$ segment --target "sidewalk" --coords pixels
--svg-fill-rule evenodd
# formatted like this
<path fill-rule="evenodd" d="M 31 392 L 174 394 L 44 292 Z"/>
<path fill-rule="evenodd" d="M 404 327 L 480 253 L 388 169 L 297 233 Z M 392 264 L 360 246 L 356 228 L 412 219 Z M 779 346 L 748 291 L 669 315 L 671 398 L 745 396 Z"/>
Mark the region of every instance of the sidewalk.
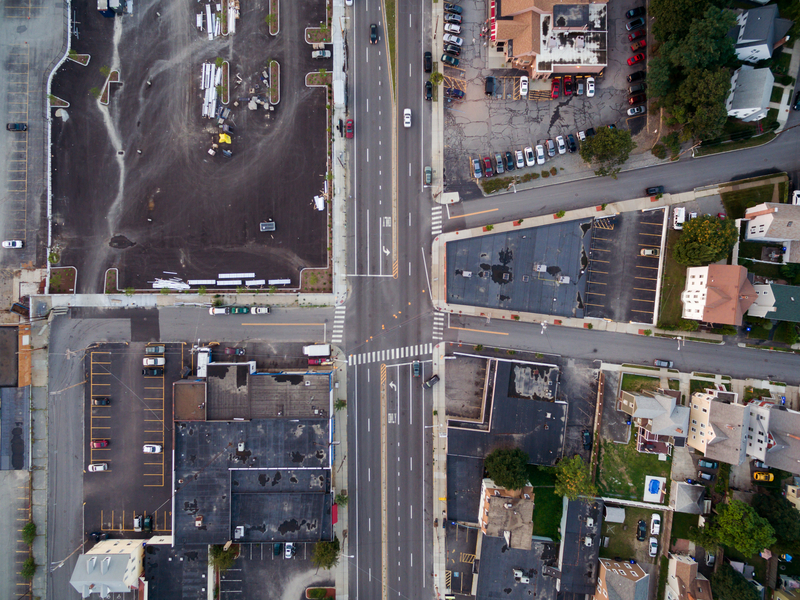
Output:
<path fill-rule="evenodd" d="M 336 411 L 335 406 L 337 401 L 347 401 L 347 373 L 346 366 L 336 366 L 333 375 L 333 429 L 331 433 L 332 472 L 331 477 L 331 490 L 334 495 L 348 492 L 346 496 L 351 497 L 347 488 L 348 482 L 348 466 L 346 461 L 348 445 L 347 431 L 348 419 L 347 407 Z M 357 541 L 352 549 L 349 545 L 348 530 L 348 523 L 349 515 L 348 506 L 339 504 L 338 508 L 337 521 L 334 525 L 334 534 L 340 541 L 340 561 L 333 570 L 337 599 L 344 600 L 348 598 L 349 590 L 349 575 L 350 557 L 355 556 Z M 346 357 L 340 348 L 334 347 L 332 355 L 335 365 L 346 365 Z"/>
<path fill-rule="evenodd" d="M 346 202 L 349 192 L 349 174 L 346 166 L 350 167 L 350 154 L 344 136 L 335 133 L 332 149 L 333 188 L 330 217 L 332 224 L 331 236 L 333 279 L 333 296 L 336 306 L 344 305 L 348 292 L 346 269 L 347 248 L 346 241 Z M 349 22 L 343 0 L 335 0 L 332 4 L 331 26 L 333 47 L 333 67 L 332 76 L 333 80 L 334 100 L 332 123 L 338 123 L 340 118 L 344 122 L 347 118 L 347 107 L 345 103 L 348 85 L 345 64 L 346 32 Z M 334 305 L 333 301 L 319 303 Z"/>
<path fill-rule="evenodd" d="M 433 548 L 432 565 L 436 598 L 440 599 L 450 591 L 446 586 L 445 574 L 446 570 L 446 531 L 442 526 L 447 515 L 447 428 L 445 386 L 445 341 L 435 345 L 432 355 L 433 372 L 439 375 L 440 381 L 433 389 L 432 424 L 432 474 L 433 478 L 432 489 L 432 515 L 427 515 L 431 527 L 434 519 L 439 519 L 439 527 L 433 528 Z"/>

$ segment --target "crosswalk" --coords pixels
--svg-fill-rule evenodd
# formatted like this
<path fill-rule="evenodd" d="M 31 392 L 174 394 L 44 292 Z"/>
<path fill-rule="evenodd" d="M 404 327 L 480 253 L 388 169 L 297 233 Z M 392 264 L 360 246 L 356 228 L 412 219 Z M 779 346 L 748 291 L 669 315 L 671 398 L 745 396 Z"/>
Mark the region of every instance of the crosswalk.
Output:
<path fill-rule="evenodd" d="M 331 343 L 335 344 L 341 344 L 343 339 L 346 308 L 345 306 L 337 306 L 335 310 Z"/>
<path fill-rule="evenodd" d="M 434 313 L 433 332 L 432 338 L 436 340 L 441 340 L 443 337 L 444 322 L 445 316 L 443 313 L 436 312 L 438 313 Z"/>
<path fill-rule="evenodd" d="M 433 344 L 429 343 L 399 348 L 373 351 L 359 354 L 352 354 L 348 356 L 348 365 L 350 366 L 390 361 L 394 360 L 415 358 L 425 354 L 431 354 L 433 350 Z"/>
<path fill-rule="evenodd" d="M 437 205 L 432 208 L 432 234 L 434 237 L 442 233 L 442 217 L 443 205 Z"/>

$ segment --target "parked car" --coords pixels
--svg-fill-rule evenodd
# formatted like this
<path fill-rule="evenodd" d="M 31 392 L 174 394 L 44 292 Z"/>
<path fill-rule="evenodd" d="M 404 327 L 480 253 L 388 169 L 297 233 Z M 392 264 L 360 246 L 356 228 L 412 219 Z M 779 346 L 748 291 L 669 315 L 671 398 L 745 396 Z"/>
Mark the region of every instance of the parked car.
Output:
<path fill-rule="evenodd" d="M 347 119 L 345 125 L 345 135 L 346 139 L 352 139 L 354 136 L 354 119 Z"/>
<path fill-rule="evenodd" d="M 576 95 L 580 96 L 584 94 L 584 83 L 583 79 L 578 78 L 576 82 Z"/>
<path fill-rule="evenodd" d="M 628 101 L 629 104 L 632 105 L 640 104 L 646 101 L 646 94 L 641 93 L 643 94 L 637 94 L 629 98 Z"/>
<path fill-rule="evenodd" d="M 634 116 L 641 115 L 646 113 L 646 108 L 645 104 L 640 106 L 627 109 L 627 115 L 630 116 Z"/>
<path fill-rule="evenodd" d="M 516 150 L 515 152 L 516 168 L 520 169 L 526 166 L 525 157 L 522 150 Z M 530 150 L 530 154 L 531 158 L 533 157 L 532 150 L 528 147 L 526 151 Z M 531 164 L 527 166 L 532 166 Z"/>
<path fill-rule="evenodd" d="M 311 366 L 318 366 L 323 365 L 325 359 L 321 358 L 309 358 L 308 361 L 308 365 Z"/>
<path fill-rule="evenodd" d="M 645 37 L 646 33 L 646 29 L 638 29 L 628 34 L 628 42 L 632 42 L 640 38 L 641 38 Z"/>
<path fill-rule="evenodd" d="M 573 81 L 571 75 L 566 75 L 564 78 L 564 96 L 568 96 L 572 95 L 573 89 Z"/>
<path fill-rule="evenodd" d="M 560 82 L 558 79 L 554 79 L 551 84 L 551 98 L 556 100 L 559 96 L 560 88 Z"/>
<path fill-rule="evenodd" d="M 100 398 L 93 398 L 92 401 L 92 405 L 95 406 L 106 406 L 110 405 L 110 399 L 107 397 L 102 397 Z"/>
<path fill-rule="evenodd" d="M 227 355 L 229 355 L 244 356 L 246 351 L 245 348 L 226 347 L 223 352 Z"/>
<path fill-rule="evenodd" d="M 103 541 L 108 539 L 109 537 L 108 533 L 106 533 L 101 531 L 97 531 L 89 534 L 92 540 L 96 541 Z"/>
<path fill-rule="evenodd" d="M 774 474 L 767 472 L 754 472 L 753 477 L 754 481 L 763 482 L 770 482 L 774 481 Z"/>
<path fill-rule="evenodd" d="M 457 58 L 452 57 L 444 53 L 441 57 L 441 62 L 452 66 L 457 67 L 460 63 L 459 59 Z"/>
<path fill-rule="evenodd" d="M 424 96 L 426 101 L 431 101 L 432 99 L 432 89 L 433 89 L 431 81 L 427 81 L 425 82 L 424 91 Z"/>
<path fill-rule="evenodd" d="M 472 159 L 473 175 L 476 179 L 480 179 L 483 175 L 480 162 L 478 159 Z"/>
<path fill-rule="evenodd" d="M 630 67 L 631 66 L 640 62 L 644 61 L 645 57 L 644 53 L 639 53 L 627 59 L 627 63 Z"/>
<path fill-rule="evenodd" d="M 461 15 L 449 13 L 445 13 L 443 18 L 444 22 L 449 23 L 461 25 L 462 21 Z"/>
<path fill-rule="evenodd" d="M 495 87 L 495 78 L 491 76 L 485 78 L 485 95 L 490 97 L 494 95 Z"/>
<path fill-rule="evenodd" d="M 586 80 L 586 97 L 594 97 L 595 93 L 595 79 L 592 77 L 588 77 Z"/>
<path fill-rule="evenodd" d="M 648 248 L 640 250 L 640 254 L 641 256 L 650 257 L 658 257 L 660 254 L 660 250 L 657 248 Z"/>
<path fill-rule="evenodd" d="M 463 46 L 464 40 L 456 35 L 445 33 L 443 36 L 443 41 L 447 43 L 451 43 L 459 46 Z"/>
<path fill-rule="evenodd" d="M 7 123 L 6 127 L 8 131 L 27 131 L 27 124 L 23 123 Z"/>
<path fill-rule="evenodd" d="M 424 52 L 424 58 L 423 62 L 424 66 L 424 72 L 428 73 L 432 73 L 432 52 Z M 447 25 L 444 26 L 447 28 Z"/>
<path fill-rule="evenodd" d="M 23 240 L 6 240 L 2 242 L 2 248 L 11 249 L 18 249 L 23 248 L 24 244 Z"/>
<path fill-rule="evenodd" d="M 563 136 L 559 135 L 558 137 L 557 135 L 556 141 L 557 149 L 559 154 L 565 154 L 567 150 L 566 149 L 566 145 Z"/>
<path fill-rule="evenodd" d="M 653 196 L 664 193 L 664 186 L 654 186 L 646 189 L 645 194 L 648 196 Z"/>
<path fill-rule="evenodd" d="M 149 367 L 142 370 L 142 374 L 145 376 L 162 376 L 164 373 L 164 367 Z"/>
<path fill-rule="evenodd" d="M 591 449 L 592 445 L 592 435 L 589 429 L 583 429 L 582 434 L 583 450 L 587 450 Z"/>
<path fill-rule="evenodd" d="M 144 357 L 143 360 L 143 366 L 161 366 L 165 365 L 165 361 L 164 357 Z"/>
<path fill-rule="evenodd" d="M 378 28 L 377 24 L 370 24 L 370 44 L 377 44 L 378 42 Z"/>
<path fill-rule="evenodd" d="M 410 108 L 406 108 L 404 109 L 403 118 L 403 123 L 405 128 L 409 128 L 411 127 L 411 123 L 412 113 Z"/>
<path fill-rule="evenodd" d="M 630 47 L 631 52 L 635 52 L 646 47 L 646 40 L 644 39 L 640 39 L 642 40 L 635 41 Z"/>
<path fill-rule="evenodd" d="M 165 352 L 165 345 L 161 344 L 157 344 L 155 345 L 149 345 L 145 347 L 145 354 L 150 355 L 163 355 Z"/>
<path fill-rule="evenodd" d="M 572 134 L 568 134 L 567 138 L 567 142 L 569 153 L 573 153 L 577 151 L 577 145 L 574 137 Z"/>
<path fill-rule="evenodd" d="M 711 461 L 703 459 L 699 459 L 701 460 L 698 460 L 698 466 L 702 468 L 713 469 L 717 469 L 719 465 L 720 464 L 716 461 Z"/>
<path fill-rule="evenodd" d="M 135 516 L 134 514 L 133 523 L 133 527 L 135 532 L 141 532 L 142 530 L 142 522 L 143 518 L 140 514 L 140 516 Z"/>
<path fill-rule="evenodd" d="M 527 98 L 529 90 L 529 78 L 526 76 L 522 76 L 520 79 L 520 96 Z"/>
<path fill-rule="evenodd" d="M 163 446 L 159 444 L 143 444 L 143 453 L 150 454 L 159 454 L 163 452 Z"/>
<path fill-rule="evenodd" d="M 524 148 L 526 166 L 530 167 L 536 164 L 532 147 L 529 146 Z M 537 146 L 537 152 L 539 147 L 541 146 Z M 542 151 L 542 157 L 543 155 L 543 149 Z"/>
<path fill-rule="evenodd" d="M 457 99 L 462 99 L 465 97 L 465 93 L 461 90 L 456 88 L 445 88 L 445 96 Z"/>
<path fill-rule="evenodd" d="M 626 30 L 630 32 L 644 27 L 645 25 L 645 20 L 642 18 L 637 18 L 626 24 Z"/>
<path fill-rule="evenodd" d="M 151 532 L 153 528 L 153 517 L 149 515 L 144 517 L 143 522 L 143 530 L 146 532 Z"/>
<path fill-rule="evenodd" d="M 649 542 L 648 552 L 650 557 L 656 557 L 658 553 L 658 541 L 656 537 L 650 537 Z"/>
<path fill-rule="evenodd" d="M 230 314 L 248 314 L 250 313 L 250 309 L 249 307 L 241 306 L 233 306 L 232 308 L 231 306 Z"/>
<path fill-rule="evenodd" d="M 660 532 L 661 518 L 659 514 L 653 513 L 651 516 L 651 530 L 650 532 L 652 536 L 657 536 Z"/>
<path fill-rule="evenodd" d="M 545 156 L 544 147 L 540 144 L 536 146 L 536 161 L 538 165 L 541 165 L 545 163 Z"/>
<path fill-rule="evenodd" d="M 644 520 L 640 519 L 637 524 L 637 530 L 636 537 L 638 541 L 644 541 L 646 537 L 647 528 L 647 524 Z"/>
<path fill-rule="evenodd" d="M 714 566 L 715 562 L 715 555 L 712 553 L 707 553 L 706 556 L 706 565 L 710 567 Z"/>
<path fill-rule="evenodd" d="M 511 171 L 515 170 L 515 165 L 514 158 L 511 152 L 507 151 L 506 150 L 505 155 L 506 170 L 510 172 Z"/>
<path fill-rule="evenodd" d="M 632 83 L 632 82 L 644 80 L 646 77 L 646 71 L 637 71 L 633 73 L 632 73 L 627 77 L 627 81 Z"/>
<path fill-rule="evenodd" d="M 420 377 L 421 373 L 421 363 L 418 361 L 414 361 L 412 365 L 413 372 L 413 376 L 416 377 Z"/>
<path fill-rule="evenodd" d="M 586 131 L 578 131 L 578 137 L 581 142 L 587 141 L 586 140 L 587 136 L 585 132 Z"/>
<path fill-rule="evenodd" d="M 432 377 L 427 380 L 423 385 L 427 388 L 432 388 L 435 384 L 439 382 L 440 379 L 438 375 L 433 375 Z"/>
<path fill-rule="evenodd" d="M 453 13 L 459 15 L 463 13 L 462 7 L 452 3 L 444 3 L 443 7 L 446 12 Z"/>
<path fill-rule="evenodd" d="M 769 467 L 764 463 L 760 461 L 754 461 L 753 464 L 754 467 L 760 469 L 769 469 Z"/>
<path fill-rule="evenodd" d="M 330 50 L 314 50 L 311 55 L 313 59 L 322 59 L 331 58 L 332 55 Z"/>
<path fill-rule="evenodd" d="M 494 175 L 492 165 L 491 159 L 488 157 L 484 157 L 482 160 L 483 164 L 484 172 L 486 178 L 492 177 Z"/>
<path fill-rule="evenodd" d="M 293 547 L 293 543 L 291 542 L 286 542 L 284 546 L 284 558 L 287 559 L 291 559 L 294 555 Z"/>
<path fill-rule="evenodd" d="M 798 91 L 794 97 L 794 101 L 792 105 L 793 110 L 800 110 L 800 91 Z"/>
<path fill-rule="evenodd" d="M 108 470 L 108 464 L 106 463 L 96 463 L 88 465 L 87 470 L 90 472 L 95 472 L 104 471 Z"/>
<path fill-rule="evenodd" d="M 546 145 L 548 154 L 551 158 L 555 156 L 556 150 L 555 144 L 553 140 L 551 139 L 547 139 L 546 141 Z"/>
<path fill-rule="evenodd" d="M 712 481 L 714 477 L 713 474 L 701 471 L 698 471 L 698 478 L 699 478 L 705 481 Z"/>
<path fill-rule="evenodd" d="M 230 314 L 230 308 L 228 307 L 213 307 L 213 306 L 209 308 L 209 314 L 213 316 L 215 315 L 219 315 Z"/>
<path fill-rule="evenodd" d="M 252 315 L 253 314 L 270 314 L 271 310 L 269 306 L 254 306 L 251 310 Z"/>
<path fill-rule="evenodd" d="M 109 440 L 105 439 L 99 439 L 95 440 L 92 440 L 90 445 L 92 449 L 99 448 L 104 448 L 108 447 L 110 443 Z"/>
<path fill-rule="evenodd" d="M 460 56 L 461 48 L 453 44 L 445 44 L 443 48 L 444 52 L 448 54 L 456 57 Z"/>
<path fill-rule="evenodd" d="M 644 82 L 640 82 L 632 85 L 628 87 L 628 94 L 633 95 L 642 92 L 644 92 L 646 88 L 646 84 Z"/>
<path fill-rule="evenodd" d="M 673 361 L 666 360 L 660 359 L 656 359 L 654 362 L 654 366 L 662 368 L 672 368 L 674 364 Z"/>
<path fill-rule="evenodd" d="M 451 23 L 445 23 L 444 26 L 444 31 L 448 33 L 459 34 L 461 33 L 461 27 L 462 26 Z"/>
<path fill-rule="evenodd" d="M 645 15 L 645 7 L 637 7 L 627 11 L 624 18 L 631 19 Z"/>
<path fill-rule="evenodd" d="M 502 157 L 500 153 L 495 153 L 494 158 L 495 156 L 495 170 L 497 175 L 500 175 L 504 173 L 504 169 Z"/>

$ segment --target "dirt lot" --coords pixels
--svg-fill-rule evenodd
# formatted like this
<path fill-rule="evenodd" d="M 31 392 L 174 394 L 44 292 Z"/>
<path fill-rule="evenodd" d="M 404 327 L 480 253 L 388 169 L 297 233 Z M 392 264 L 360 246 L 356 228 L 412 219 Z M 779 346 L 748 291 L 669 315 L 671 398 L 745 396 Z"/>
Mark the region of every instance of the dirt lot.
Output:
<path fill-rule="evenodd" d="M 313 196 L 323 188 L 326 169 L 325 92 L 305 87 L 304 74 L 330 65 L 330 60 L 314 61 L 303 36 L 304 27 L 324 19 L 324 4 L 314 0 L 281 3 L 281 34 L 272 38 L 266 30 L 267 0 L 244 3 L 235 36 L 210 41 L 194 27 L 198 4 L 157 2 L 137 7 L 135 15 L 107 20 L 89 5 L 77 8 L 82 33 L 72 48 L 92 55 L 88 68 L 68 61 L 54 80 L 53 93 L 71 103 L 68 120 L 54 119 L 54 239 L 62 249 L 61 264 L 78 267 L 78 292 L 102 292 L 105 269 L 120 267 L 120 287 L 146 288 L 166 271 L 184 279 L 216 279 L 219 273 L 255 272 L 257 279 L 289 278 L 297 286 L 301 268 L 325 266 L 327 258 L 327 214 L 313 210 Z M 220 57 L 231 63 L 231 108 L 234 113 L 233 158 L 206 153 L 218 130 L 212 121 L 201 118 L 200 64 Z M 246 94 L 270 58 L 281 63 L 281 101 L 274 112 L 232 106 L 236 97 Z M 89 92 L 104 85 L 103 67 L 119 70 L 122 85 L 113 85 L 109 107 L 103 107 Z M 278 225 L 275 233 L 259 233 L 259 222 L 272 217 Z M 236 72 L 245 82 L 235 87 Z"/>

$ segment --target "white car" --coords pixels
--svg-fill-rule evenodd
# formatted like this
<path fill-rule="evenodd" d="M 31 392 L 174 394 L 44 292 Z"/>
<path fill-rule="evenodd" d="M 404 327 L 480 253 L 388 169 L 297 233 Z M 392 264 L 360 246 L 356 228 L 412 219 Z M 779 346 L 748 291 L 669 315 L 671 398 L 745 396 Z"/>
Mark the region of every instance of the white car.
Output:
<path fill-rule="evenodd" d="M 163 446 L 159 444 L 144 444 L 143 447 L 143 453 L 154 454 L 158 454 L 163 452 Z"/>
<path fill-rule="evenodd" d="M 661 518 L 659 514 L 653 513 L 651 517 L 651 535 L 656 536 L 660 533 Z"/>
<path fill-rule="evenodd" d="M 530 167 L 535 165 L 535 160 L 533 150 L 530 146 L 524 148 L 526 166 Z"/>
<path fill-rule="evenodd" d="M 143 359 L 143 366 L 165 366 L 165 359 L 162 357 L 147 357 Z"/>
<path fill-rule="evenodd" d="M 286 542 L 284 548 L 284 558 L 286 559 L 290 559 L 293 557 L 294 551 L 293 543 L 289 542 Z"/>
<path fill-rule="evenodd" d="M 268 306 L 255 306 L 251 308 L 251 314 L 270 314 L 270 307 Z"/>
<path fill-rule="evenodd" d="M 133 527 L 135 532 L 141 532 L 142 530 L 142 517 L 141 515 L 139 516 L 134 516 L 133 523 Z"/>
<path fill-rule="evenodd" d="M 592 76 L 586 79 L 586 97 L 593 97 L 595 94 L 595 80 Z"/>
<path fill-rule="evenodd" d="M 353 0 L 345 0 L 345 5 L 348 6 L 352 6 L 353 4 Z"/>
<path fill-rule="evenodd" d="M 105 471 L 109 469 L 107 463 L 96 463 L 94 464 L 90 464 L 88 467 L 88 471 L 91 472 Z"/>
<path fill-rule="evenodd" d="M 451 34 L 443 34 L 443 41 L 446 43 L 452 43 L 460 47 L 463 45 L 464 40 L 461 38 Z"/>
<path fill-rule="evenodd" d="M 566 152 L 566 145 L 563 136 L 559 135 L 556 139 L 557 148 L 559 154 L 565 154 Z"/>
<path fill-rule="evenodd" d="M 2 248 L 17 249 L 22 248 L 24 244 L 22 240 L 6 240 L 2 242 Z"/>
<path fill-rule="evenodd" d="M 520 79 L 520 95 L 527 98 L 528 94 L 529 78 L 526 76 L 522 76 Z"/>
<path fill-rule="evenodd" d="M 456 34 L 460 34 L 461 32 L 461 26 L 453 23 L 445 23 L 444 26 L 444 31 L 448 33 Z"/>
<path fill-rule="evenodd" d="M 311 55 L 313 59 L 331 58 L 332 55 L 330 50 L 315 50 L 314 52 L 313 50 Z"/>
<path fill-rule="evenodd" d="M 582 142 L 586 141 L 586 136 L 585 131 L 578 131 L 578 136 L 580 141 Z"/>
<path fill-rule="evenodd" d="M 537 164 L 541 165 L 545 163 L 545 153 L 543 145 L 542 146 L 541 144 L 536 146 L 536 158 Z"/>
<path fill-rule="evenodd" d="M 516 167 L 520 169 L 524 167 L 525 166 L 525 162 L 523 152 L 520 150 L 516 150 L 515 153 L 516 163 Z"/>
<path fill-rule="evenodd" d="M 649 557 L 656 557 L 658 553 L 658 543 L 657 538 L 653 537 L 649 537 Z"/>
<path fill-rule="evenodd" d="M 411 126 L 411 117 L 412 113 L 410 108 L 405 108 L 404 111 L 403 123 L 405 128 L 410 128 Z"/>
<path fill-rule="evenodd" d="M 637 107 L 630 108 L 626 111 L 628 116 L 633 116 L 645 114 L 646 110 L 646 106 L 642 105 Z"/>

